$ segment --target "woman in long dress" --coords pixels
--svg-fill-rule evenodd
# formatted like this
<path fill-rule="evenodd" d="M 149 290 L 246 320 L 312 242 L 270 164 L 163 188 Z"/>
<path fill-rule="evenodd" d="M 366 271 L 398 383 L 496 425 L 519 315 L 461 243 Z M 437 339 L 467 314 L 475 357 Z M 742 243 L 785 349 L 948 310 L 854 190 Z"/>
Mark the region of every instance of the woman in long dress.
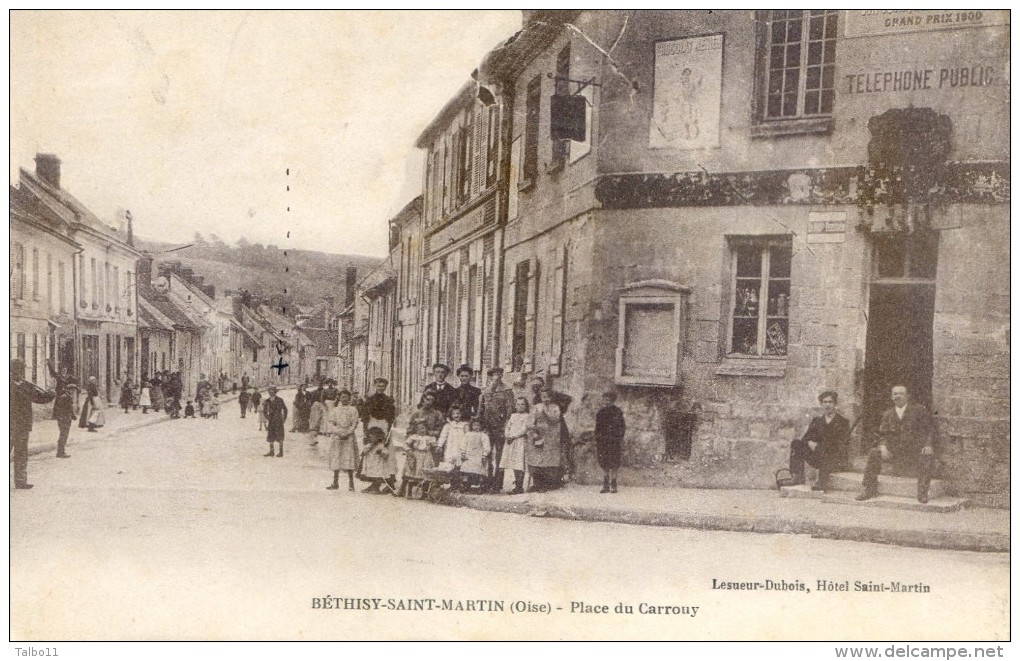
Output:
<path fill-rule="evenodd" d="M 147 415 L 148 409 L 152 407 L 151 390 L 148 381 L 142 381 L 138 402 L 138 405 L 142 407 L 143 413 Z"/>
<path fill-rule="evenodd" d="M 422 397 L 422 404 L 408 419 L 406 446 L 406 460 L 402 483 L 395 495 L 400 496 L 408 494 L 410 489 L 419 484 L 425 479 L 425 472 L 435 467 L 432 450 L 436 446 L 445 422 L 443 414 L 435 408 L 435 393 L 427 390 Z"/>
<path fill-rule="evenodd" d="M 390 449 L 387 435 L 379 427 L 373 427 L 366 431 L 365 443 L 366 447 L 362 456 L 361 469 L 361 477 L 371 482 L 370 486 L 363 490 L 362 493 L 373 494 L 385 493 L 384 488 L 392 491 L 392 481 L 395 470 L 395 459 Z"/>
<path fill-rule="evenodd" d="M 525 396 L 518 396 L 515 401 L 515 411 L 507 421 L 504 432 L 505 442 L 504 450 L 500 458 L 499 468 L 503 470 L 512 470 L 514 474 L 514 489 L 508 493 L 514 495 L 524 493 L 524 478 L 526 467 L 526 448 L 528 441 L 528 432 L 531 421 L 528 400 Z"/>
<path fill-rule="evenodd" d="M 329 467 L 333 472 L 333 482 L 327 489 L 334 490 L 339 489 L 339 477 L 341 470 L 348 474 L 348 491 L 354 491 L 354 471 L 357 470 L 358 456 L 355 432 L 360 422 L 358 411 L 351 403 L 351 393 L 345 389 L 339 393 L 339 405 L 328 410 L 320 424 L 320 432 L 328 435 L 330 439 L 329 454 L 328 452 Z M 322 432 L 322 427 L 326 427 L 327 432 Z"/>
<path fill-rule="evenodd" d="M 530 441 L 527 451 L 527 463 L 533 478 L 532 491 L 542 492 L 557 488 L 561 484 L 560 477 L 561 455 L 560 450 L 562 413 L 560 407 L 553 401 L 551 388 L 545 387 L 540 392 L 540 403 L 536 404 L 532 412 L 531 428 L 529 432 Z"/>

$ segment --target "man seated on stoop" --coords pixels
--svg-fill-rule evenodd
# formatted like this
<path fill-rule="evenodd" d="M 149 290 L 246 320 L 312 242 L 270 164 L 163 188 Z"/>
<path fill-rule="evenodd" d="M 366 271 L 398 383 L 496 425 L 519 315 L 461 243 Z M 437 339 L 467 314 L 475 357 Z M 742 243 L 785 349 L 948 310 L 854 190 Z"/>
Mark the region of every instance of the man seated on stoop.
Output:
<path fill-rule="evenodd" d="M 839 395 L 834 390 L 826 390 L 820 394 L 818 400 L 822 406 L 823 411 L 822 415 L 813 417 L 803 437 L 792 442 L 790 456 L 790 471 L 794 479 L 794 484 L 805 484 L 805 462 L 818 470 L 818 480 L 811 488 L 815 491 L 825 491 L 828 487 L 828 478 L 831 473 L 842 470 L 845 466 L 850 433 L 850 425 L 847 419 L 835 411 Z"/>
<path fill-rule="evenodd" d="M 934 443 L 935 437 L 935 426 L 931 415 L 924 406 L 910 402 L 907 388 L 902 385 L 895 385 L 890 392 L 894 406 L 884 412 L 879 428 L 877 445 L 869 451 L 861 493 L 855 499 L 862 501 L 878 496 L 878 478 L 883 460 L 892 459 L 893 471 L 897 476 L 917 476 L 917 501 L 923 504 L 928 502 L 930 482 L 935 471 Z"/>

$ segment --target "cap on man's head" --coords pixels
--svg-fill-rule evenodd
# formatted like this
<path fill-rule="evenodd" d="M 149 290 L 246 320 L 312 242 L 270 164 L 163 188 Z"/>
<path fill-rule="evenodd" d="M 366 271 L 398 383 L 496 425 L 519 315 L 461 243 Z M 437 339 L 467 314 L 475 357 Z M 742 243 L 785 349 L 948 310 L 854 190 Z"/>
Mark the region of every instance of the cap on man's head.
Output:
<path fill-rule="evenodd" d="M 824 390 L 818 395 L 818 400 L 821 404 L 825 399 L 830 398 L 832 399 L 834 403 L 838 401 L 838 393 L 833 390 Z"/>
<path fill-rule="evenodd" d="M 442 369 L 447 372 L 451 370 L 450 369 L 447 365 L 440 363 L 435 363 L 432 367 L 433 370 L 438 369 Z"/>
<path fill-rule="evenodd" d="M 378 377 L 374 379 L 374 384 L 376 385 L 380 385 L 387 386 L 388 384 L 388 380 L 384 378 L 380 377 Z"/>
<path fill-rule="evenodd" d="M 493 367 L 487 370 L 487 376 L 493 376 L 497 374 L 501 375 L 504 374 L 504 369 L 501 367 Z"/>
<path fill-rule="evenodd" d="M 456 374 L 459 376 L 463 373 L 467 373 L 469 376 L 473 374 L 473 370 L 471 366 L 467 364 L 462 364 L 457 370 Z"/>
<path fill-rule="evenodd" d="M 271 385 L 266 389 L 270 392 L 277 392 L 278 390 L 277 386 Z"/>

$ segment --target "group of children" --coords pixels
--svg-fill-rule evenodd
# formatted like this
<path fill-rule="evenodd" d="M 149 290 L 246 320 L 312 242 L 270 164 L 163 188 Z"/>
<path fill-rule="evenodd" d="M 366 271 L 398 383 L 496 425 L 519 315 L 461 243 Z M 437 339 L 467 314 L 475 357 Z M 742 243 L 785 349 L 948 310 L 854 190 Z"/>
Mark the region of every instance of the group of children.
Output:
<path fill-rule="evenodd" d="M 362 492 L 372 494 L 390 493 L 398 497 L 425 495 L 435 471 L 450 475 L 452 490 L 466 492 L 487 492 L 496 479 L 496 491 L 501 490 L 504 471 L 513 471 L 515 485 L 509 494 L 523 494 L 525 473 L 529 470 L 536 482 L 531 490 L 542 491 L 540 462 L 535 459 L 543 451 L 544 439 L 559 433 L 558 420 L 548 421 L 541 403 L 533 410 L 526 396 L 517 397 L 504 430 L 505 443 L 497 463 L 493 461 L 494 447 L 479 421 L 457 404 L 451 406 L 446 417 L 436 406 L 436 395 L 428 390 L 423 394 L 421 404 L 408 418 L 406 438 L 401 448 L 390 443 L 388 424 L 370 424 L 351 403 L 351 394 L 344 389 L 336 401 L 325 401 L 325 411 L 312 419 L 312 434 L 329 437 L 329 466 L 334 478 L 328 489 L 339 489 L 340 472 L 348 473 L 348 490 L 354 491 L 354 476 L 371 483 Z M 598 461 L 604 472 L 602 493 L 616 493 L 624 428 L 623 413 L 615 404 L 615 393 L 606 393 L 596 419 L 595 439 Z M 364 430 L 363 452 L 358 454 L 356 436 L 360 423 Z"/>

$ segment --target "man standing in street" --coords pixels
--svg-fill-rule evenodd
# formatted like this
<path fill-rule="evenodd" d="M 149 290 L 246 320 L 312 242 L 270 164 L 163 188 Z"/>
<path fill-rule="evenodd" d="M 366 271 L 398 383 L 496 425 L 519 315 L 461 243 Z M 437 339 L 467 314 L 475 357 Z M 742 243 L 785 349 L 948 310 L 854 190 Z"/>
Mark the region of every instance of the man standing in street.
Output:
<path fill-rule="evenodd" d="M 424 389 L 422 399 L 423 400 L 425 393 L 431 392 L 435 397 L 434 408 L 446 417 L 450 407 L 457 399 L 458 394 L 457 389 L 447 382 L 446 380 L 450 370 L 445 364 L 436 363 L 433 367 L 434 382 L 428 384 Z M 419 401 L 419 408 L 423 402 Z"/>
<path fill-rule="evenodd" d="M 14 473 L 15 488 L 20 489 L 29 489 L 34 486 L 27 482 L 28 444 L 33 424 L 32 404 L 44 404 L 54 400 L 54 393 L 43 390 L 25 380 L 25 362 L 16 358 L 10 361 L 10 400 L 9 423 L 9 440 Z"/>
<path fill-rule="evenodd" d="M 360 411 L 360 415 L 366 434 L 369 428 L 376 427 L 382 429 L 387 435 L 396 417 L 396 408 L 394 399 L 385 394 L 388 383 L 387 379 L 379 377 L 373 380 L 375 391 L 363 404 Z"/>
<path fill-rule="evenodd" d="M 53 413 L 58 425 L 59 434 L 57 443 L 56 458 L 69 458 L 65 451 L 71 425 L 75 418 L 74 399 L 76 392 L 76 386 L 68 383 L 57 395 L 54 404 Z"/>
<path fill-rule="evenodd" d="M 489 489 L 493 494 L 501 491 L 504 479 L 504 471 L 498 468 L 505 443 L 505 426 L 510 416 L 514 411 L 514 400 L 513 391 L 502 382 L 504 370 L 498 366 L 488 369 L 487 375 L 491 380 L 480 396 L 477 418 L 489 438 L 492 451 L 492 458 L 489 469 Z"/>
<path fill-rule="evenodd" d="M 272 384 L 268 388 L 268 397 L 262 404 L 267 426 L 267 440 L 269 444 L 269 451 L 263 456 L 270 457 L 274 456 L 274 442 L 279 442 L 279 450 L 275 457 L 284 457 L 283 449 L 285 430 L 285 424 L 288 414 L 288 410 L 283 400 L 277 395 L 278 389 Z"/>
<path fill-rule="evenodd" d="M 460 384 L 457 388 L 457 396 L 454 403 L 460 407 L 463 416 L 465 420 L 475 417 L 478 410 L 481 393 L 481 389 L 471 384 L 471 380 L 473 376 L 473 370 L 470 365 L 464 364 L 457 369 L 457 376 Z"/>
<path fill-rule="evenodd" d="M 892 458 L 894 474 L 917 477 L 917 500 L 921 503 L 927 503 L 929 499 L 928 493 L 935 466 L 934 448 L 935 428 L 931 415 L 923 406 L 909 402 L 909 396 L 906 386 L 896 385 L 892 388 L 891 395 L 894 406 L 883 414 L 879 428 L 877 445 L 868 452 L 862 491 L 856 498 L 859 502 L 878 496 L 878 479 L 883 460 Z"/>

